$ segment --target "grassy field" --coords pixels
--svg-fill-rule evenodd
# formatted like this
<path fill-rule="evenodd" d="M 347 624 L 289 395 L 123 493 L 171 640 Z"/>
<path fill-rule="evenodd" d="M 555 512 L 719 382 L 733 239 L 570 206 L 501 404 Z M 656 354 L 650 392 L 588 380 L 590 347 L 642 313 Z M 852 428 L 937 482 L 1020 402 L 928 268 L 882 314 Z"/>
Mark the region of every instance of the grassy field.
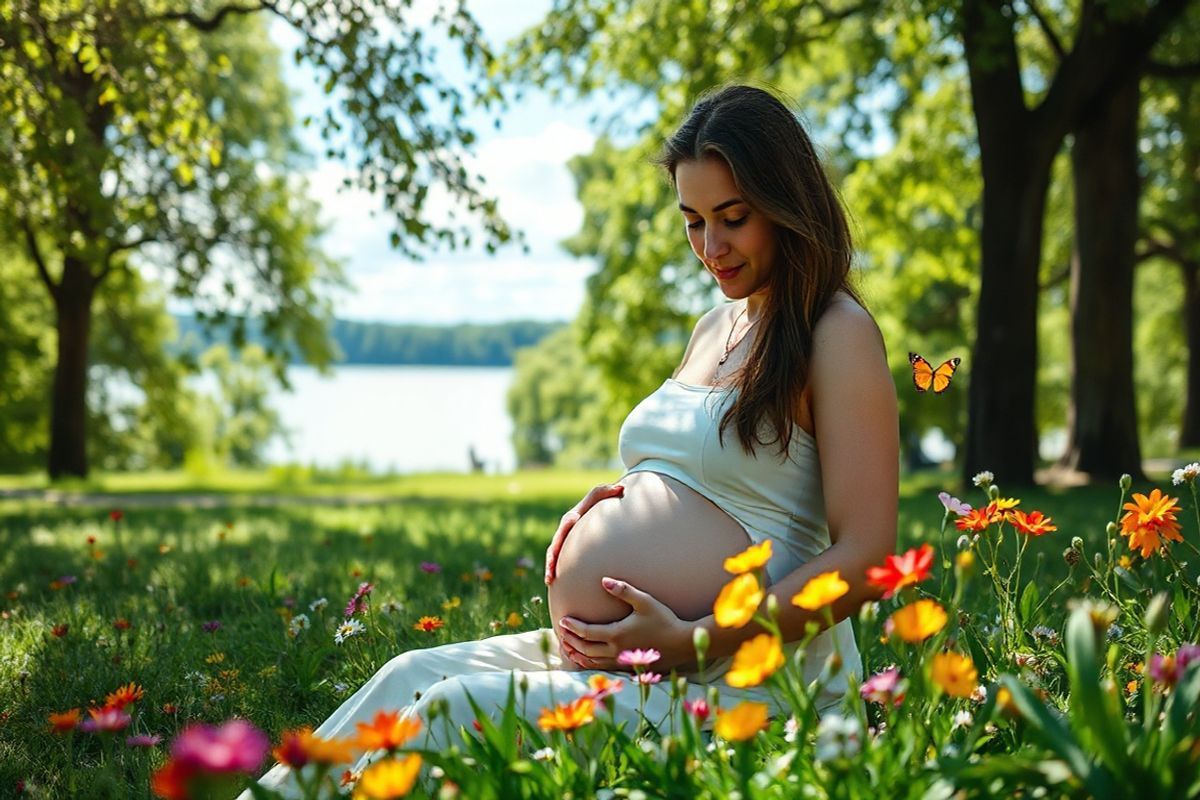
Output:
<path fill-rule="evenodd" d="M 405 649 L 547 626 L 541 557 L 561 514 L 593 484 L 616 477 L 610 473 L 545 473 L 504 476 L 432 476 L 320 484 L 230 475 L 208 483 L 172 476 L 106 477 L 72 490 L 111 495 L 114 503 L 71 508 L 26 498 L 0 502 L 0 798 L 24 785 L 27 796 L 61 797 L 73 790 L 82 797 L 150 797 L 148 774 L 165 759 L 165 746 L 185 723 L 245 717 L 276 739 L 282 730 L 320 721 L 386 660 Z M 1022 509 L 1041 508 L 1054 517 L 1058 532 L 1029 540 L 1024 572 L 1045 593 L 1070 574 L 1062 554 L 1073 536 L 1083 537 L 1085 558 L 1105 550 L 1105 524 L 1118 513 L 1117 487 L 1022 491 Z M 164 737 L 159 747 L 110 749 L 96 737 L 62 737 L 49 732 L 50 713 L 104 704 L 105 695 L 132 681 L 145 689 L 131 731 Z M 942 478 L 932 475 L 905 482 L 901 504 L 899 549 L 937 539 L 944 512 L 936 497 Z M 331 635 L 349 598 L 364 580 L 374 585 L 366 631 L 338 646 Z M 358 497 L 358 503 L 248 505 L 245 501 L 264 495 Z M 982 585 L 961 607 L 984 618 L 999 611 L 994 597 Z M 210 509 L 175 505 L 172 493 L 216 492 L 223 502 Z M 1061 630 L 1066 595 L 1083 587 L 1075 581 L 1037 616 Z M 894 651 L 877 642 L 865 650 L 867 674 L 897 660 Z M 414 630 L 413 623 L 423 615 L 439 615 L 447 625 L 431 634 Z M 312 626 L 291 636 L 288 623 L 302 613 Z M 159 505 L 118 505 L 116 501 L 157 496 Z M 1162 575 L 1158 564 L 1147 564 L 1146 580 Z M 19 489 L 20 481 L 8 479 L 0 485 Z"/>

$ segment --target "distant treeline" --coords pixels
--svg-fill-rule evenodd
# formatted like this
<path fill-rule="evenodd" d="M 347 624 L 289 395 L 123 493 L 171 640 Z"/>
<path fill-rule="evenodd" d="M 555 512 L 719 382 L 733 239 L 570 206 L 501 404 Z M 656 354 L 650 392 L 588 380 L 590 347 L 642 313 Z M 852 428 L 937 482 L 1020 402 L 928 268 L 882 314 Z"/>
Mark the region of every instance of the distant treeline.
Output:
<path fill-rule="evenodd" d="M 516 350 L 536 344 L 549 334 L 567 325 L 563 322 L 516 321 L 492 324 L 426 325 L 410 325 L 334 320 L 330 333 L 342 355 L 338 363 L 473 366 L 511 366 Z M 195 317 L 176 315 L 180 336 L 177 350 L 197 356 L 213 343 L 230 341 L 232 327 L 211 335 Z M 255 343 L 261 339 L 254 323 L 246 324 L 245 343 Z"/>

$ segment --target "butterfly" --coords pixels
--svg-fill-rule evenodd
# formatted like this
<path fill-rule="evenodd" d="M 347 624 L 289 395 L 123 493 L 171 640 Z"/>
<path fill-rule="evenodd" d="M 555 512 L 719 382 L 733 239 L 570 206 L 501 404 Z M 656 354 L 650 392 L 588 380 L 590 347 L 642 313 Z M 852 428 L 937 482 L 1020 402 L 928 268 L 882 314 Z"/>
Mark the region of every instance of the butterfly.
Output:
<path fill-rule="evenodd" d="M 961 362 L 961 358 L 955 357 L 944 362 L 934 370 L 926 359 L 915 353 L 909 352 L 909 360 L 913 367 L 913 383 L 918 392 L 926 392 L 932 387 L 934 393 L 939 394 L 943 392 L 950 386 L 951 380 L 957 368 Z"/>

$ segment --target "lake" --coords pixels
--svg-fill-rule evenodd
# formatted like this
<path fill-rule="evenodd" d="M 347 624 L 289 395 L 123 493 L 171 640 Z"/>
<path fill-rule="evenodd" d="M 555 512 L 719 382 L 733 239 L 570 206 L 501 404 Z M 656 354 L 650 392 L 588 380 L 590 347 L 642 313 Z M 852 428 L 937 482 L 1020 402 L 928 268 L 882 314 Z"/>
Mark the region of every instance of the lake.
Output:
<path fill-rule="evenodd" d="M 366 461 L 373 470 L 403 472 L 450 470 L 464 472 L 470 470 L 469 449 L 473 447 L 489 472 L 514 470 L 516 458 L 511 442 L 512 425 L 506 410 L 505 397 L 513 376 L 513 368 L 341 365 L 330 376 L 322 376 L 312 367 L 294 366 L 288 370 L 293 392 L 275 391 L 271 401 L 292 434 L 290 447 L 279 441 L 272 442 L 265 453 L 269 461 L 333 466 L 347 460 Z"/>

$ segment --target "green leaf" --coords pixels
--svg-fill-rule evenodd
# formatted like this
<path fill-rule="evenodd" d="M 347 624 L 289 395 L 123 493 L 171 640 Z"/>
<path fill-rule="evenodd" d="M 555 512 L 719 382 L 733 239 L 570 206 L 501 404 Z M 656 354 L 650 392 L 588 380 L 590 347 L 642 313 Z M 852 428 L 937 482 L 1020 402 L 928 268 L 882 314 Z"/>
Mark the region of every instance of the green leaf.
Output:
<path fill-rule="evenodd" d="M 1040 599 L 1040 592 L 1035 582 L 1030 580 L 1023 591 L 1019 603 L 1019 613 L 1021 620 L 1027 627 L 1034 622 L 1033 617 L 1036 608 Z"/>

